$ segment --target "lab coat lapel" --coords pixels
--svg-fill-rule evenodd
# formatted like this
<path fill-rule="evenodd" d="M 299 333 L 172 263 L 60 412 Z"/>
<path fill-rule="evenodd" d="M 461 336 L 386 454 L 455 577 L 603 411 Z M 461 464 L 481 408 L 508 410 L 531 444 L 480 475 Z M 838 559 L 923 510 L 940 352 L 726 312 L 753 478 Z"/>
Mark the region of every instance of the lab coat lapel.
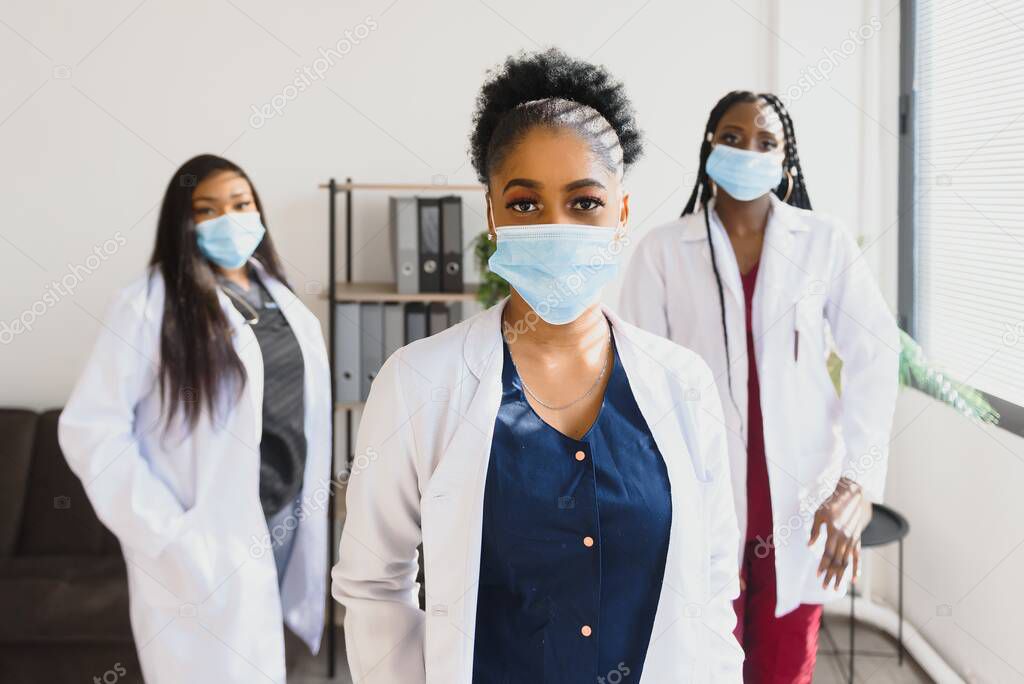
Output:
<path fill-rule="evenodd" d="M 495 422 L 501 399 L 502 348 L 500 330 L 501 314 L 507 298 L 475 321 L 465 340 L 463 374 L 448 391 L 448 410 L 460 411 L 458 424 L 424 493 L 421 515 L 426 560 L 434 570 L 426 587 L 426 620 L 433 621 L 432 638 L 427 640 L 427 658 L 436 668 L 436 681 L 467 681 L 471 679 L 481 544 L 484 488 Z"/>
<path fill-rule="evenodd" d="M 672 662 L 674 654 L 657 648 L 658 640 L 683 616 L 687 606 L 701 605 L 704 588 L 693 573 L 685 573 L 688 560 L 693 568 L 704 534 L 702 496 L 691 450 L 680 415 L 689 415 L 687 408 L 672 404 L 677 400 L 693 401 L 702 388 L 693 388 L 682 396 L 670 390 L 671 371 L 634 340 L 629 329 L 616 314 L 606 307 L 601 307 L 613 325 L 621 363 L 629 381 L 630 389 L 663 457 L 669 481 L 672 505 L 672 518 L 663 584 L 656 612 L 648 658 L 654 665 L 650 671 L 668 672 L 661 665 Z"/>
<path fill-rule="evenodd" d="M 724 291 L 733 297 L 734 301 L 742 312 L 745 299 L 735 253 L 728 236 L 714 209 L 715 203 L 712 199 L 708 207 L 712 239 L 714 248 L 714 257 L 722 282 Z M 711 259 L 710 250 L 706 258 Z"/>
<path fill-rule="evenodd" d="M 246 371 L 246 381 L 242 389 L 243 394 L 247 396 L 254 418 L 255 431 L 252 444 L 257 448 L 262 438 L 262 410 L 264 371 L 262 355 L 254 333 L 242 315 L 229 298 L 218 286 L 217 291 L 218 300 L 232 328 L 235 350 Z"/>

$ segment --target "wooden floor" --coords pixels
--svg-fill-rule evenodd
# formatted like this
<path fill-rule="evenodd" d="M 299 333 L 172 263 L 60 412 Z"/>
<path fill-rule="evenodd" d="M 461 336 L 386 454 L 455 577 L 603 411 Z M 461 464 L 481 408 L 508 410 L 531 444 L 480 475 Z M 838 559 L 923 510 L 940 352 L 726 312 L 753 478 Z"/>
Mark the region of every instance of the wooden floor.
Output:
<path fill-rule="evenodd" d="M 902 667 L 898 665 L 896 657 L 859 655 L 855 659 L 855 682 L 863 684 L 910 684 L 925 683 L 933 681 L 913 661 L 909 655 L 905 655 Z M 819 654 L 813 684 L 840 684 L 848 681 L 848 660 L 846 655 L 828 655 L 831 647 L 823 631 L 820 640 Z M 325 648 L 316 659 L 307 654 L 298 663 L 294 673 L 289 676 L 289 684 L 325 684 L 332 681 L 326 678 L 327 665 Z M 864 625 L 858 625 L 855 637 L 857 650 L 895 654 L 895 640 L 880 632 Z M 848 644 L 848 620 L 840 617 L 828 617 L 827 625 L 839 648 L 845 650 Z M 344 658 L 344 641 L 340 631 L 337 638 L 338 656 L 335 684 L 353 684 Z"/>

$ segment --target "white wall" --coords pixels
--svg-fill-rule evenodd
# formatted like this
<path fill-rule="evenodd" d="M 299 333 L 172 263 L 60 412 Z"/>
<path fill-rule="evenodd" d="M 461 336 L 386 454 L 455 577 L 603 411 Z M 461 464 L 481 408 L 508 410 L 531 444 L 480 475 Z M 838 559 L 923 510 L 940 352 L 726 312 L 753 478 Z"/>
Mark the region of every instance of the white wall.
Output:
<path fill-rule="evenodd" d="M 779 2 L 778 21 L 773 27 L 778 66 L 773 89 L 789 101 L 814 209 L 840 216 L 864 246 L 865 256 L 879 278 L 883 291 L 894 310 L 896 301 L 896 271 L 898 124 L 899 4 L 896 0 L 866 0 L 844 3 Z"/>
<path fill-rule="evenodd" d="M 905 544 L 904 593 L 907 618 L 967 681 L 1005 684 L 1024 681 L 1024 652 L 1021 647 L 1024 630 L 1024 600 L 1019 586 L 1024 569 L 1024 440 L 999 428 L 977 425 L 960 418 L 955 412 L 915 391 L 902 392 L 895 421 L 887 495 L 888 503 L 907 516 L 911 528 Z M 895 546 L 872 551 L 872 585 L 877 597 L 889 605 L 897 606 L 897 551 Z"/>

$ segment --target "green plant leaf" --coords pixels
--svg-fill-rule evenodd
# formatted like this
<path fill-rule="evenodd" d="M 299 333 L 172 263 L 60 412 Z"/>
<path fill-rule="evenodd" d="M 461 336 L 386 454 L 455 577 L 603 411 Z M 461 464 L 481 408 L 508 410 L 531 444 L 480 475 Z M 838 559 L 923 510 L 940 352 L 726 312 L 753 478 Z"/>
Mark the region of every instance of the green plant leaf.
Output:
<path fill-rule="evenodd" d="M 502 278 L 488 269 L 488 262 L 490 257 L 496 249 L 496 243 L 488 239 L 488 232 L 484 231 L 477 236 L 474 241 L 474 252 L 481 275 L 481 279 L 476 300 L 485 308 L 489 308 L 508 295 L 510 291 L 508 283 Z"/>

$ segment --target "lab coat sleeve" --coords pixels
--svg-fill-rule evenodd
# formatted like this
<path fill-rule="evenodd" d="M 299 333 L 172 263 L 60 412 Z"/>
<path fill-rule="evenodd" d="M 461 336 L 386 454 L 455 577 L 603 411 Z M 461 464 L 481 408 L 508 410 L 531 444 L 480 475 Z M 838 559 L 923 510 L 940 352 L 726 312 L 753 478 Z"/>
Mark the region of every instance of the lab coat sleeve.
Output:
<path fill-rule="evenodd" d="M 890 436 L 898 388 L 899 336 L 896 323 L 853 236 L 841 225 L 835 225 L 833 274 L 824 311 L 842 364 L 841 398 L 841 424 L 846 451 L 842 475 L 860 484 L 868 500 L 881 503 L 885 484 Z"/>
<path fill-rule="evenodd" d="M 332 571 L 332 596 L 345 607 L 344 627 L 348 660 L 354 681 L 367 684 L 400 682 L 412 684 L 425 681 L 424 648 L 425 613 L 418 608 L 417 547 L 421 541 L 418 477 L 414 459 L 415 448 L 401 375 L 401 349 L 386 360 L 373 382 L 360 422 L 353 466 L 348 479 L 346 498 L 346 518 L 341 537 L 338 560 Z"/>
<path fill-rule="evenodd" d="M 135 430 L 135 409 L 139 401 L 153 386 L 157 373 L 159 322 L 146 321 L 144 312 L 145 304 L 137 288 L 130 288 L 120 294 L 109 309 L 90 357 L 59 419 L 58 436 L 62 451 L 70 467 L 81 480 L 87 495 L 98 517 L 114 534 L 125 548 L 155 558 L 178 534 L 187 519 L 183 506 L 165 483 L 154 474 L 142 452 Z"/>
<path fill-rule="evenodd" d="M 709 655 L 712 659 L 710 682 L 741 682 L 744 653 L 733 633 L 737 621 L 733 601 L 740 593 L 737 550 L 740 545 L 740 535 L 734 505 L 726 438 L 726 429 L 721 402 L 713 374 L 707 369 L 701 392 L 699 424 L 700 428 L 700 442 L 707 470 L 706 495 L 708 499 L 706 522 L 710 553 L 709 598 L 704 624 L 711 630 Z"/>
<path fill-rule="evenodd" d="M 656 235 L 650 234 L 641 240 L 627 267 L 620 295 L 619 315 L 625 320 L 643 329 L 663 337 L 669 336 L 666 308 L 666 288 L 664 270 L 664 261 Z"/>

